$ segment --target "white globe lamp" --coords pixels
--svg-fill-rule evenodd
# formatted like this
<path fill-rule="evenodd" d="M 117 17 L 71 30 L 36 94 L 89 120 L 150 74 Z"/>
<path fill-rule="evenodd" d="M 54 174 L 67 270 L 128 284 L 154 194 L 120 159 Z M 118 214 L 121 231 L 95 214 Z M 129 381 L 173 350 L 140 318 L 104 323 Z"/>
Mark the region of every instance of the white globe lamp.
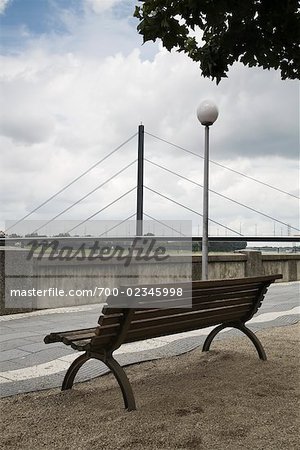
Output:
<path fill-rule="evenodd" d="M 206 126 L 210 126 L 215 122 L 218 117 L 218 109 L 214 102 L 213 102 L 209 100 L 204 100 L 199 106 L 197 110 L 197 115 L 198 119 L 202 125 Z"/>

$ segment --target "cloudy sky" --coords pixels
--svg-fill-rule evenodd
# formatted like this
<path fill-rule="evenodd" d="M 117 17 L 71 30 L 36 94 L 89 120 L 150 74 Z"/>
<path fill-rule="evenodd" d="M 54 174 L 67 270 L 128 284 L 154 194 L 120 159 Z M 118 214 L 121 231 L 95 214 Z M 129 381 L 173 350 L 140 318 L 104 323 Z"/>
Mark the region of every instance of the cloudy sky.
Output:
<path fill-rule="evenodd" d="M 213 99 L 219 107 L 219 117 L 211 130 L 211 160 L 287 192 L 292 196 L 267 187 L 213 163 L 210 168 L 210 185 L 212 190 L 270 216 L 266 217 L 215 194 L 210 194 L 210 218 L 245 235 L 275 235 L 297 234 L 296 230 L 285 225 L 298 228 L 299 210 L 297 198 L 299 182 L 299 85 L 297 81 L 282 81 L 278 72 L 247 68 L 237 63 L 231 70 L 228 78 L 218 85 L 201 77 L 198 67 L 184 55 L 166 52 L 158 43 L 143 43 L 136 31 L 137 22 L 132 16 L 135 0 L 0 0 L 1 66 L 1 116 L 0 131 L 1 153 L 1 173 L 0 230 L 5 228 L 4 221 L 20 219 L 135 133 L 141 121 L 145 126 L 145 131 L 185 148 L 199 155 L 203 155 L 204 130 L 196 119 L 196 108 L 203 99 Z M 133 161 L 137 155 L 137 139 L 135 138 L 80 180 L 28 218 L 46 222 Z M 145 158 L 201 184 L 203 177 L 203 160 L 147 135 L 145 142 Z M 200 187 L 146 162 L 145 169 L 145 185 L 201 213 L 202 207 L 202 191 Z M 131 189 L 136 184 L 136 166 L 132 165 L 117 177 L 60 217 L 67 220 L 83 220 Z M 145 190 L 145 213 L 161 220 L 193 220 L 193 233 L 201 232 L 201 217 L 174 204 L 151 191 Z M 135 212 L 136 194 L 133 190 L 121 200 L 96 216 L 97 220 L 124 219 Z M 209 226 L 211 235 L 233 234 L 213 223 Z"/>

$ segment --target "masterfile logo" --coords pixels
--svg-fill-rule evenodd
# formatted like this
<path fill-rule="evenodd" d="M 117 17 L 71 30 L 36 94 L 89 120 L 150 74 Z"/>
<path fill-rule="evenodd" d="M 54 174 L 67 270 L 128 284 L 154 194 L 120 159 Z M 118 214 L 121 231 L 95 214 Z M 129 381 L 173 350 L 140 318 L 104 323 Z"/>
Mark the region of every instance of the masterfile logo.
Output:
<path fill-rule="evenodd" d="M 114 260 L 124 262 L 124 266 L 128 267 L 134 259 L 137 262 L 143 261 L 148 262 L 152 260 L 157 262 L 164 261 L 170 258 L 166 246 L 162 245 L 154 238 L 146 238 L 142 237 L 133 239 L 132 244 L 128 246 L 120 244 L 105 243 L 95 240 L 91 246 L 87 243 L 82 243 L 78 248 L 65 244 L 61 245 L 59 240 L 37 240 L 27 243 L 30 249 L 26 258 L 28 261 L 35 257 L 39 260 L 46 256 L 51 261 L 64 261 L 68 262 L 73 260 L 82 261 L 86 260 L 89 261 L 100 260 L 98 261 L 106 262 Z"/>

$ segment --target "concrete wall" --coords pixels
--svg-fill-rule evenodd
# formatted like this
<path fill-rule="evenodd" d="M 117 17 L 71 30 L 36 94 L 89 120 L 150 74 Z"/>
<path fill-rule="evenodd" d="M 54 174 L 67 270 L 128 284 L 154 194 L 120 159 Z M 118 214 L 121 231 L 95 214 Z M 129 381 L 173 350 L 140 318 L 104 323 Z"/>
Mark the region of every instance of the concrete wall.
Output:
<path fill-rule="evenodd" d="M 258 251 L 238 251 L 240 252 L 228 255 L 209 255 L 209 279 L 226 278 L 236 278 L 241 277 L 266 275 L 275 274 L 282 274 L 283 278 L 279 282 L 295 281 L 300 280 L 300 254 L 263 254 Z M 201 257 L 193 257 L 193 279 L 201 279 Z"/>
<path fill-rule="evenodd" d="M 122 285 L 137 284 L 141 278 L 143 283 L 155 283 L 155 279 L 166 282 L 182 280 L 191 276 L 191 261 L 192 263 L 192 280 L 201 280 L 201 256 L 194 256 L 188 259 L 181 256 L 173 256 L 171 262 L 155 264 L 150 262 L 132 263 L 130 283 L 128 279 L 128 269 L 125 275 L 124 268 L 119 262 L 99 265 L 97 261 L 86 262 L 76 261 L 68 263 L 57 261 L 50 261 L 46 258 L 37 264 L 37 278 L 20 278 L 20 272 L 18 278 L 18 285 L 27 289 L 34 286 L 39 289 L 58 287 L 66 290 L 71 289 L 88 289 L 94 286 L 113 288 Z M 243 251 L 232 254 L 209 254 L 209 279 L 234 278 L 282 273 L 283 277 L 282 281 L 293 281 L 300 280 L 300 254 L 264 254 L 254 251 Z M 28 299 L 27 304 L 23 298 L 15 307 L 34 308 L 68 306 L 92 303 L 98 303 L 104 301 L 105 297 L 61 297 L 56 296 L 52 297 L 43 297 L 36 300 Z M 0 299 L 3 310 L 4 290 L 4 284 L 9 285 L 9 278 L 4 279 L 4 251 L 0 250 Z M 16 259 L 21 256 L 20 252 L 16 252 Z M 31 272 L 31 268 L 27 268 L 26 273 Z M 37 262 L 32 261 L 33 269 Z"/>
<path fill-rule="evenodd" d="M 300 280 L 300 259 L 299 255 L 293 254 L 295 255 L 261 255 L 262 265 L 262 274 L 268 274 L 283 273 L 283 281 L 295 281 Z"/>

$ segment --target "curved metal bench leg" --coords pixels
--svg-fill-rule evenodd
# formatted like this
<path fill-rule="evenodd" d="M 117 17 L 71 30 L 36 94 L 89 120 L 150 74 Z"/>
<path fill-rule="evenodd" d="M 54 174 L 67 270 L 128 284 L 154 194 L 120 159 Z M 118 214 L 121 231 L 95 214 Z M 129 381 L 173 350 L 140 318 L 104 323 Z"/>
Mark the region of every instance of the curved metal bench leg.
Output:
<path fill-rule="evenodd" d="M 228 324 L 223 324 L 218 326 L 210 332 L 205 341 L 203 345 L 202 351 L 208 351 L 213 340 L 218 333 L 223 329 L 227 327 L 230 327 L 238 329 L 241 331 L 251 340 L 255 347 L 261 360 L 267 360 L 266 354 L 262 345 L 257 336 L 248 328 L 242 323 L 226 323 Z"/>
<path fill-rule="evenodd" d="M 203 345 L 202 349 L 203 353 L 205 351 L 209 351 L 210 346 L 213 340 L 218 333 L 223 329 L 227 327 L 228 327 L 228 325 L 222 324 L 213 329 L 209 334 L 206 339 Z"/>
<path fill-rule="evenodd" d="M 83 364 L 87 361 L 92 358 L 98 359 L 103 362 L 104 362 L 114 375 L 121 389 L 123 396 L 125 407 L 128 411 L 136 410 L 136 406 L 133 392 L 130 383 L 124 370 L 123 369 L 114 358 L 110 357 L 102 359 L 96 355 L 89 356 L 85 353 L 76 358 L 71 365 L 67 371 L 62 384 L 62 390 L 71 389 L 73 385 L 75 377 L 77 373 Z"/>
<path fill-rule="evenodd" d="M 136 410 L 135 398 L 129 381 L 126 374 L 124 370 L 114 358 L 110 357 L 105 360 L 105 363 L 110 369 L 114 375 L 122 391 L 125 407 L 129 411 Z"/>
<path fill-rule="evenodd" d="M 85 354 L 83 354 L 76 358 L 72 363 L 67 371 L 62 384 L 62 390 L 64 390 L 71 389 L 73 385 L 74 379 L 78 371 L 83 364 L 91 358 Z"/>
<path fill-rule="evenodd" d="M 256 335 L 248 328 L 244 325 L 246 324 L 240 324 L 235 327 L 237 328 L 243 332 L 252 342 L 254 345 L 256 349 L 260 359 L 265 361 L 266 359 L 267 361 L 267 357 L 263 347 L 260 341 Z"/>

